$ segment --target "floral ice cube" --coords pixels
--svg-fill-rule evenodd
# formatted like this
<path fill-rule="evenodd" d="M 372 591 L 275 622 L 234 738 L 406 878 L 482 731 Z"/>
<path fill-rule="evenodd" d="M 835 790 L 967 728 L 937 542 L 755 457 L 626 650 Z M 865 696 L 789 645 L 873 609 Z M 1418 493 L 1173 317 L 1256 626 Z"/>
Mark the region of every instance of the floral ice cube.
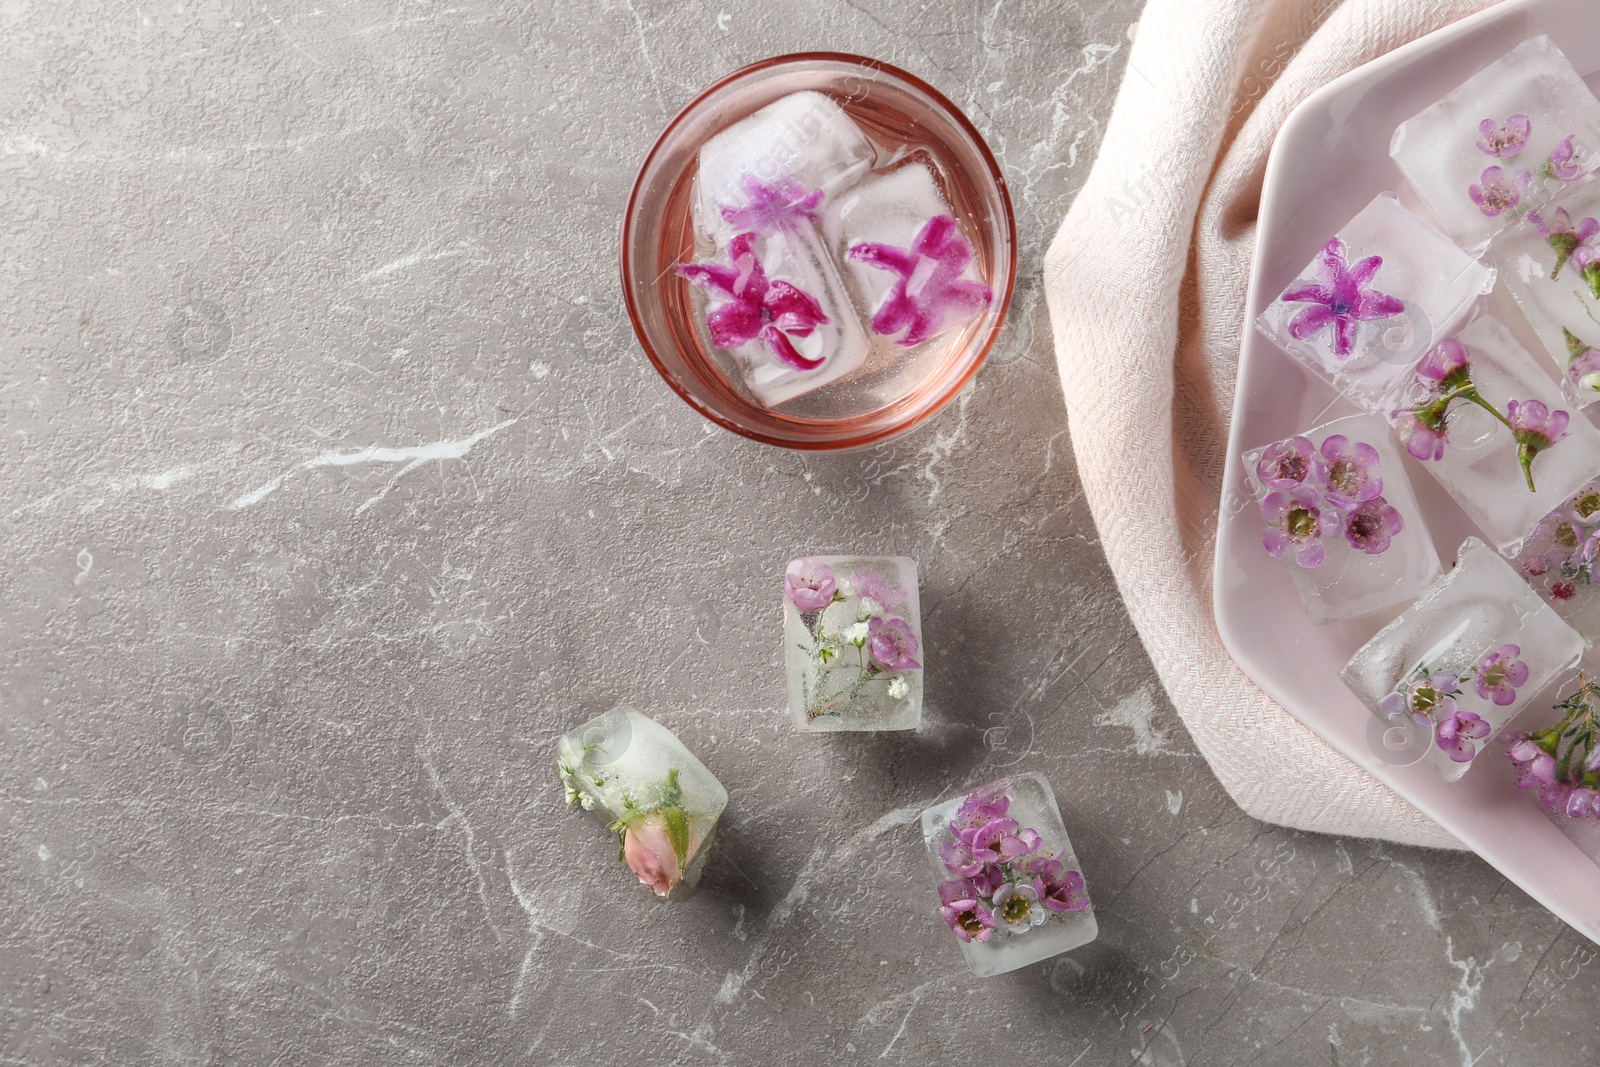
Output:
<path fill-rule="evenodd" d="M 1563 53 L 1544 35 L 1527 40 L 1396 129 L 1389 152 L 1410 183 L 1447 232 L 1469 251 L 1480 252 L 1494 235 L 1600 164 L 1600 105 Z"/>
<path fill-rule="evenodd" d="M 932 171 L 921 162 L 911 162 L 885 174 L 870 176 L 835 198 L 823 224 L 831 246 L 843 249 L 852 281 L 870 311 L 872 331 L 910 348 L 969 321 L 993 301 L 993 292 L 980 278 L 971 245 L 941 195 Z"/>
<path fill-rule="evenodd" d="M 713 345 L 729 353 L 738 364 L 746 385 L 760 402 L 771 408 L 846 376 L 862 364 L 869 346 L 861 323 L 845 291 L 838 269 L 825 253 L 814 224 L 805 220 L 781 224 L 768 232 L 744 232 L 732 238 L 725 257 L 678 266 L 679 273 L 707 293 L 705 324 Z"/>
<path fill-rule="evenodd" d="M 1472 759 L 1524 708 L 1528 700 L 1576 665 L 1585 648 L 1582 638 L 1534 593 L 1510 564 L 1474 537 L 1462 543 L 1456 568 L 1436 580 L 1411 607 L 1356 652 L 1340 673 L 1348 686 L 1382 721 L 1409 729 L 1415 754 L 1449 781 L 1464 775 Z"/>
<path fill-rule="evenodd" d="M 796 188 L 804 198 L 820 193 L 812 210 L 866 174 L 876 154 L 860 127 L 830 98 L 813 90 L 788 94 L 708 139 L 699 152 L 692 213 L 702 234 L 721 248 L 736 234 L 751 229 L 762 213 L 761 190 Z"/>
<path fill-rule="evenodd" d="M 1591 648 L 1600 636 L 1600 480 L 1588 483 L 1533 527 L 1514 562 L 1517 569 L 1535 590 L 1565 621 L 1580 633 Z"/>
<path fill-rule="evenodd" d="M 1310 621 L 1317 624 L 1353 617 L 1413 599 L 1439 574 L 1440 563 L 1385 420 L 1365 413 L 1340 419 L 1245 454 L 1244 463 L 1264 519 L 1263 551 L 1285 560 Z"/>
<path fill-rule="evenodd" d="M 1392 194 L 1382 193 L 1329 240 L 1301 273 L 1258 318 L 1255 326 L 1300 362 L 1368 411 L 1383 412 L 1387 394 L 1403 380 L 1412 362 L 1464 314 L 1474 299 L 1491 288 L 1495 274 L 1404 208 Z"/>
<path fill-rule="evenodd" d="M 1554 821 L 1588 818 L 1600 819 L 1600 701 L 1600 685 L 1583 671 L 1561 688 L 1563 699 L 1553 707 L 1561 718 L 1542 727 L 1531 725 L 1512 737 L 1504 753 L 1516 769 L 1518 790 L 1529 790 Z"/>
<path fill-rule="evenodd" d="M 812 732 L 902 730 L 916 729 L 920 722 L 923 696 L 923 659 L 916 563 L 905 557 L 810 556 L 792 560 L 785 573 L 784 640 L 789 707 L 797 729 Z"/>
<path fill-rule="evenodd" d="M 727 803 L 727 793 L 715 776 L 667 729 L 634 709 L 620 706 L 568 732 L 559 740 L 557 764 L 569 801 L 600 814 L 621 839 L 623 859 L 644 884 L 659 896 L 676 898 L 686 895 L 696 884 L 710 852 L 718 821 Z"/>
<path fill-rule="evenodd" d="M 938 912 L 960 944 L 970 969 L 979 977 L 999 975 L 1092 942 L 1099 932 L 1082 872 L 1073 851 L 1051 787 L 1042 775 L 1027 773 L 1001 779 L 922 812 L 921 823 L 937 885 Z"/>
<path fill-rule="evenodd" d="M 1511 225 L 1494 243 L 1494 259 L 1505 282 L 1555 361 L 1567 396 L 1580 406 L 1600 401 L 1600 182 L 1589 182 L 1575 187 Z"/>
<path fill-rule="evenodd" d="M 1503 553 L 1514 556 L 1533 525 L 1600 472 L 1600 432 L 1579 412 L 1575 417 L 1547 373 L 1500 321 L 1485 313 L 1433 348 L 1418 362 L 1404 391 L 1398 393 L 1389 417 L 1401 441 Z"/>

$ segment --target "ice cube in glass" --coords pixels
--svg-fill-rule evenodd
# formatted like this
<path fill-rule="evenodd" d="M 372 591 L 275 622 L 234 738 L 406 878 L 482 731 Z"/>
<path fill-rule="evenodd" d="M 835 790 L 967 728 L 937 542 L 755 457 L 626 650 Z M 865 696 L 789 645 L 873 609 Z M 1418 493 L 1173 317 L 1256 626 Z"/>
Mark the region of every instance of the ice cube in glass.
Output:
<path fill-rule="evenodd" d="M 699 879 L 713 844 L 716 827 L 729 797 L 721 784 L 669 729 L 630 707 L 618 707 L 567 732 L 558 743 L 558 770 L 570 801 L 593 811 L 622 837 L 624 858 L 643 883 L 665 898 L 687 896 Z"/>
<path fill-rule="evenodd" d="M 913 730 L 920 724 L 923 698 L 923 649 L 916 564 L 907 557 L 805 556 L 791 561 L 785 573 L 784 648 L 789 704 L 795 727 L 805 732 Z"/>
<path fill-rule="evenodd" d="M 1513 564 L 1538 594 L 1592 646 L 1600 635 L 1600 481 L 1588 483 L 1534 526 Z"/>
<path fill-rule="evenodd" d="M 1349 396 L 1363 410 L 1382 413 L 1388 394 L 1403 380 L 1412 362 L 1464 315 L 1474 300 L 1493 286 L 1494 273 L 1403 207 L 1392 194 L 1383 192 L 1328 241 L 1295 280 L 1258 316 L 1256 327 L 1307 368 Z"/>
<path fill-rule="evenodd" d="M 1507 556 L 1514 556 L 1533 525 L 1600 472 L 1600 431 L 1567 401 L 1536 358 L 1519 343 L 1503 323 L 1484 313 L 1428 352 L 1416 365 L 1406 389 L 1398 395 L 1389 418 L 1405 448 L 1438 480 L 1485 535 Z"/>
<path fill-rule="evenodd" d="M 1412 600 L 1439 574 L 1440 562 L 1386 421 L 1376 415 L 1364 414 L 1339 419 L 1245 454 L 1246 471 L 1265 524 L 1262 550 L 1284 560 L 1310 621 L 1316 625 L 1352 617 Z"/>
<path fill-rule="evenodd" d="M 1565 395 L 1583 407 L 1600 400 L 1600 180 L 1579 184 L 1511 225 L 1495 241 L 1492 253 L 1498 272 L 1555 362 Z"/>
<path fill-rule="evenodd" d="M 1099 930 L 1080 865 L 1074 853 L 1048 780 L 1036 773 L 1023 773 L 996 781 L 922 812 L 921 825 L 937 887 L 938 913 L 960 945 L 971 971 L 978 977 L 996 976 L 1093 942 Z"/>
<path fill-rule="evenodd" d="M 1582 638 L 1533 592 L 1514 567 L 1475 537 L 1466 539 L 1459 549 L 1457 566 L 1436 580 L 1409 609 L 1380 631 L 1353 655 L 1340 674 L 1351 690 L 1384 723 L 1416 724 L 1411 734 L 1414 753 L 1448 781 L 1464 776 L 1474 756 L 1492 750 L 1490 742 L 1544 687 L 1576 665 L 1585 648 Z"/>
<path fill-rule="evenodd" d="M 1396 129 L 1390 147 L 1391 156 L 1442 227 L 1470 252 L 1480 252 L 1494 235 L 1600 165 L 1600 106 L 1565 55 L 1544 35 L 1528 39 Z"/>

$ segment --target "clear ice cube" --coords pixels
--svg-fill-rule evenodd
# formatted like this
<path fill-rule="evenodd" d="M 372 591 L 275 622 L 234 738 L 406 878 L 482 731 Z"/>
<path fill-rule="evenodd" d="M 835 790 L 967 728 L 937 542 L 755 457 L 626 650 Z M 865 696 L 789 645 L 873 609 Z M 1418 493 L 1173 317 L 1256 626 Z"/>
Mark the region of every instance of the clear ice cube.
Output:
<path fill-rule="evenodd" d="M 1440 562 L 1386 422 L 1374 414 L 1345 417 L 1244 455 L 1247 476 L 1267 523 L 1262 550 L 1283 558 L 1311 623 L 1318 624 L 1354 617 L 1414 599 L 1439 574 Z M 1289 514 L 1298 507 L 1317 535 L 1296 543 L 1289 533 L 1297 520 Z M 1308 543 L 1321 547 L 1321 553 L 1304 553 Z M 1300 558 L 1315 560 L 1312 566 L 1302 565 Z"/>
<path fill-rule="evenodd" d="M 865 175 L 876 155 L 862 130 L 832 99 L 813 90 L 789 94 L 708 139 L 699 152 L 693 209 L 696 224 L 703 236 L 721 248 L 742 228 L 724 217 L 723 209 L 736 210 L 751 204 L 751 179 L 769 185 L 791 182 L 804 191 L 821 190 L 824 205 L 840 191 Z"/>
<path fill-rule="evenodd" d="M 924 661 L 916 564 L 907 557 L 810 556 L 792 560 L 785 573 L 784 648 L 790 713 L 797 729 L 809 732 L 913 730 L 921 723 Z"/>
<path fill-rule="evenodd" d="M 1087 944 L 1097 937 L 1098 927 L 1080 865 L 1073 850 L 1049 782 L 1037 773 L 1025 773 L 996 781 L 922 812 L 921 822 L 942 916 L 976 977 L 987 977 L 1011 971 Z M 1018 840 L 1027 850 L 1011 861 L 983 863 L 978 848 L 992 844 L 1020 850 Z M 958 927 L 985 940 L 959 938 Z M 957 836 L 957 829 L 966 832 L 967 841 Z"/>
<path fill-rule="evenodd" d="M 1483 313 L 1421 360 L 1406 389 L 1397 395 L 1389 418 L 1408 450 L 1439 481 L 1485 535 L 1507 556 L 1515 555 L 1533 525 L 1600 471 L 1600 433 L 1580 411 L 1573 412 L 1546 371 L 1499 320 Z M 1511 429 L 1483 407 L 1459 398 L 1446 408 L 1442 438 L 1422 428 L 1430 402 L 1440 397 L 1441 383 L 1426 375 L 1428 362 L 1453 349 L 1468 357 L 1471 379 L 1485 403 L 1516 424 L 1536 417 L 1541 404 L 1551 423 L 1565 419 L 1565 434 L 1531 460 L 1532 492 L 1519 461 L 1519 442 Z"/>
<path fill-rule="evenodd" d="M 1480 252 L 1494 235 L 1600 164 L 1600 105 L 1563 53 L 1544 35 L 1528 39 L 1395 130 L 1389 151 L 1393 159 L 1444 229 L 1469 251 Z"/>
<path fill-rule="evenodd" d="M 1592 181 L 1578 185 L 1509 226 L 1494 242 L 1493 258 L 1504 281 L 1556 363 L 1565 395 L 1584 407 L 1600 400 L 1600 182 Z"/>
<path fill-rule="evenodd" d="M 887 172 L 871 175 L 832 200 L 824 218 L 824 231 L 831 246 L 845 255 L 845 268 L 857 293 L 861 296 L 869 319 L 874 319 L 902 278 L 899 274 L 848 255 L 849 251 L 865 243 L 913 252 L 938 219 L 953 219 L 932 171 L 926 164 L 913 161 Z M 927 340 L 971 320 L 993 298 L 982 281 L 975 257 L 955 278 L 972 297 L 968 302 L 950 299 L 935 323 L 918 335 Z M 926 256 L 918 256 L 919 266 L 905 281 L 908 294 L 919 297 L 918 284 L 934 277 L 934 263 Z"/>
<path fill-rule="evenodd" d="M 647 885 L 646 872 L 652 872 L 656 890 L 675 899 L 688 894 L 697 883 L 712 848 L 716 827 L 729 797 L 721 784 L 670 730 L 632 708 L 618 707 L 565 733 L 558 744 L 558 768 L 571 800 L 598 814 L 624 837 L 625 850 L 644 848 L 649 853 L 638 863 L 627 850 L 627 862 Z M 638 840 L 631 847 L 627 841 L 629 833 Z"/>
<path fill-rule="evenodd" d="M 1513 564 L 1532 587 L 1592 647 L 1600 635 L 1600 482 L 1590 482 L 1534 526 Z"/>
<path fill-rule="evenodd" d="M 1584 650 L 1583 639 L 1538 597 L 1512 566 L 1476 538 L 1468 538 L 1459 549 L 1457 567 L 1436 580 L 1409 609 L 1380 631 L 1353 655 L 1340 674 L 1351 690 L 1383 723 L 1404 722 L 1422 715 L 1412 736 L 1414 753 L 1449 781 L 1465 775 L 1472 757 L 1491 750 L 1492 739 L 1547 685 L 1576 665 Z"/>
<path fill-rule="evenodd" d="M 1493 286 L 1494 273 L 1403 207 L 1392 194 L 1382 193 L 1373 200 L 1332 238 L 1256 320 L 1256 327 L 1299 362 L 1346 394 L 1364 410 L 1382 413 L 1386 396 L 1404 379 L 1411 364 L 1465 313 L 1474 300 Z"/>

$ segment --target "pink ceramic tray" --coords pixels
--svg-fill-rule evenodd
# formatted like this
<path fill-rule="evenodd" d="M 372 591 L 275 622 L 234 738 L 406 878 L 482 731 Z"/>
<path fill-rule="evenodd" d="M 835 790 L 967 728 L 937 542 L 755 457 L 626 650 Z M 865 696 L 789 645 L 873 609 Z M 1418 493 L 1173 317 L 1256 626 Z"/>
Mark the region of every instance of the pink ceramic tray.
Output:
<path fill-rule="evenodd" d="M 1529 36 L 1549 34 L 1594 88 L 1600 88 L 1600 11 L 1593 0 L 1512 0 L 1432 34 L 1345 75 L 1306 99 L 1289 117 L 1276 142 L 1266 172 L 1223 492 L 1213 604 L 1224 643 L 1246 673 L 1302 722 L 1428 814 L 1550 910 L 1592 939 L 1600 941 L 1600 834 L 1588 823 L 1564 834 L 1527 795 L 1516 792 L 1501 743 L 1490 744 L 1465 778 L 1453 785 L 1383 744 L 1381 723 L 1341 684 L 1338 668 L 1397 611 L 1317 628 L 1309 624 L 1281 563 L 1261 551 L 1261 520 L 1249 494 L 1239 454 L 1356 409 L 1254 330 L 1253 321 L 1337 229 L 1382 190 L 1394 191 L 1409 208 L 1429 218 L 1387 154 L 1394 128 Z M 1441 557 L 1448 564 L 1473 526 L 1440 487 L 1408 457 L 1409 472 Z M 1510 325 L 1527 326 L 1501 286 L 1486 300 Z M 1544 352 L 1528 326 L 1521 337 L 1531 352 Z M 1531 702 L 1530 719 L 1552 701 Z"/>

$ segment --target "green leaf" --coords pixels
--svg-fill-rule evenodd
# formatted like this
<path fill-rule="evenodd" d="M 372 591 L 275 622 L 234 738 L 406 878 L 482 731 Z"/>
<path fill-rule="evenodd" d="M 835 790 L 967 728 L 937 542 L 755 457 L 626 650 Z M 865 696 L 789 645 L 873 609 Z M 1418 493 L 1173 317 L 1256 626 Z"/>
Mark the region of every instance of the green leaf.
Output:
<path fill-rule="evenodd" d="M 680 871 L 686 867 L 689 838 L 688 816 L 682 807 L 673 806 L 660 809 L 659 813 L 662 818 L 664 827 L 678 859 Z"/>

